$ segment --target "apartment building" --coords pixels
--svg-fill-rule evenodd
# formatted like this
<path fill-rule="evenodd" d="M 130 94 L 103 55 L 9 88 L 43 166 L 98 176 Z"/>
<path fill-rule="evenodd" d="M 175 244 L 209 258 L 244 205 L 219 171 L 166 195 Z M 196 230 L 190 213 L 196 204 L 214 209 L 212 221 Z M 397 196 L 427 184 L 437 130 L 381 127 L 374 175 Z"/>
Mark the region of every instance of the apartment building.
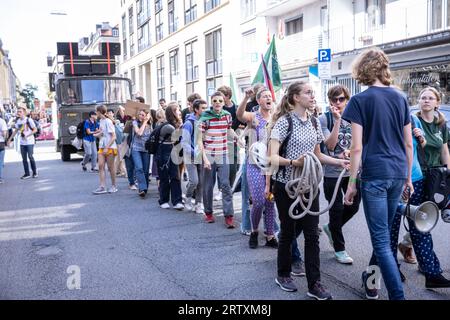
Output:
<path fill-rule="evenodd" d="M 12 67 L 11 60 L 8 55 L 8 51 L 6 51 L 0 38 L 0 106 L 4 106 L 6 107 L 14 105 L 17 103 L 17 91 L 16 87 L 20 87 L 20 85 Z"/>
<path fill-rule="evenodd" d="M 305 80 L 313 83 L 319 104 L 326 105 L 326 92 L 331 85 L 338 83 L 346 84 L 354 95 L 363 89 L 351 76 L 351 65 L 358 54 L 367 47 L 378 46 L 387 52 L 391 60 L 394 83 L 408 94 L 413 105 L 421 88 L 427 85 L 438 87 L 444 94 L 444 103 L 450 103 L 450 0 L 238 0 L 121 0 L 122 9 L 121 38 L 123 54 L 122 74 L 132 79 L 136 91 L 154 104 L 162 97 L 183 102 L 187 94 L 196 91 L 205 96 L 214 88 L 222 84 L 229 84 L 230 74 L 236 79 L 238 95 L 251 84 L 261 60 L 261 55 L 267 50 L 271 37 L 275 34 L 283 87 L 296 80 Z M 320 48 L 330 48 L 332 52 L 332 78 L 319 80 L 317 56 Z"/>
<path fill-rule="evenodd" d="M 88 37 L 84 37 L 79 40 L 79 50 L 80 54 L 85 55 L 96 55 L 100 54 L 100 49 L 101 43 L 107 42 L 112 43 L 120 43 L 119 32 L 119 26 L 112 27 L 109 22 L 102 22 L 101 24 L 97 24 L 95 32 L 91 33 Z"/>
<path fill-rule="evenodd" d="M 143 96 L 155 109 L 159 99 L 173 100 L 185 105 L 186 97 L 193 92 L 198 92 L 205 98 L 213 92 L 215 88 L 223 84 L 229 84 L 230 74 L 236 55 L 239 55 L 238 43 L 240 39 L 236 37 L 238 26 L 239 1 L 230 0 L 121 0 L 122 14 L 120 28 L 120 34 L 122 46 L 122 62 L 119 70 L 122 75 L 131 79 L 133 83 L 133 93 Z"/>
<path fill-rule="evenodd" d="M 393 73 L 394 83 L 407 93 L 411 104 L 415 103 L 418 93 L 424 86 L 431 85 L 439 88 L 444 95 L 444 103 L 450 103 L 450 0 L 275 0 L 257 1 L 252 16 L 245 15 L 253 0 L 241 0 L 241 29 L 242 53 L 241 62 L 234 71 L 241 89 L 249 85 L 252 77 L 252 72 L 260 59 L 254 59 L 249 63 L 248 57 L 263 52 L 260 45 L 263 41 L 265 32 L 277 35 L 278 58 L 282 72 L 283 87 L 295 80 L 306 80 L 312 83 L 317 92 L 319 103 L 326 104 L 326 92 L 331 85 L 338 83 L 346 84 L 354 94 L 361 91 L 361 86 L 351 78 L 351 65 L 358 54 L 367 47 L 379 46 L 390 56 Z M 330 48 L 333 54 L 332 65 L 332 79 L 318 79 L 317 60 L 319 48 Z M 252 30 L 256 41 L 247 41 Z"/>

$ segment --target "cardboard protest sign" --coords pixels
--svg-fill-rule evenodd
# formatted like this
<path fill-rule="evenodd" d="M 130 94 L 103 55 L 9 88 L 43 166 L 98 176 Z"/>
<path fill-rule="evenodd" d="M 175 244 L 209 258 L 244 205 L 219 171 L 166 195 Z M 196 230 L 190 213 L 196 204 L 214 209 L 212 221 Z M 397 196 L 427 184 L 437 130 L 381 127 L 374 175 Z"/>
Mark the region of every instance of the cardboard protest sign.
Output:
<path fill-rule="evenodd" d="M 150 112 L 150 105 L 145 104 L 129 100 L 127 100 L 127 102 L 125 105 L 125 115 L 133 117 L 137 117 L 138 114 L 140 110 L 148 110 L 146 111 Z"/>

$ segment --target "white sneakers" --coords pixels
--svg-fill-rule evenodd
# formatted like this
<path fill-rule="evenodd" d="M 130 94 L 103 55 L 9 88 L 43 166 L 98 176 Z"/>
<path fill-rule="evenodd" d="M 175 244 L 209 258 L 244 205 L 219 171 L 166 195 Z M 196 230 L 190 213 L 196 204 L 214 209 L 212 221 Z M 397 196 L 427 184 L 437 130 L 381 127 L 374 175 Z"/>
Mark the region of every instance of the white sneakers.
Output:
<path fill-rule="evenodd" d="M 192 198 L 186 198 L 185 203 L 185 208 L 187 211 L 191 211 L 194 210 L 194 205 L 192 203 Z"/>
<path fill-rule="evenodd" d="M 163 209 L 170 209 L 170 205 L 167 203 L 163 203 L 165 204 L 161 204 L 160 207 Z"/>
<path fill-rule="evenodd" d="M 179 211 L 184 210 L 185 206 L 181 203 L 179 203 L 175 205 L 174 208 L 174 209 L 179 210 Z"/>
<path fill-rule="evenodd" d="M 338 262 L 342 264 L 351 264 L 353 263 L 353 259 L 350 257 L 346 251 L 342 251 L 338 252 L 335 252 L 335 256 Z"/>

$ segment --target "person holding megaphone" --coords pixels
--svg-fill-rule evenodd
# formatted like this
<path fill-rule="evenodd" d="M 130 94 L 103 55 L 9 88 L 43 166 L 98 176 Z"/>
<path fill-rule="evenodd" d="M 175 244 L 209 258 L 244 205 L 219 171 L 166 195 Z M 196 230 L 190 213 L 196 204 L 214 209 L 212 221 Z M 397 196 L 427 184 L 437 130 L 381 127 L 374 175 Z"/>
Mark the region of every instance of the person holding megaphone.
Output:
<path fill-rule="evenodd" d="M 443 276 L 439 261 L 433 249 L 433 240 L 430 232 L 423 232 L 416 223 L 410 219 L 405 219 L 408 221 L 410 237 L 412 242 L 412 246 L 416 254 L 418 264 L 421 271 L 425 276 L 426 280 L 425 284 L 426 288 L 443 288 L 450 287 L 450 281 Z M 413 139 L 413 156 L 412 179 L 414 188 L 414 192 L 409 200 L 410 205 L 415 206 L 419 206 L 423 203 L 424 195 L 424 179 L 418 158 L 418 147 L 425 147 L 427 142 L 424 136 L 422 124 L 415 115 L 411 115 L 411 119 Z M 391 248 L 400 270 L 400 265 L 397 259 L 397 246 L 401 219 L 405 206 L 401 203 L 394 217 L 391 229 Z M 406 281 L 404 275 L 400 272 L 402 281 Z M 437 222 L 432 220 L 431 225 Z M 401 248 L 402 243 L 398 246 Z M 436 206 L 436 211 L 439 209 Z"/>

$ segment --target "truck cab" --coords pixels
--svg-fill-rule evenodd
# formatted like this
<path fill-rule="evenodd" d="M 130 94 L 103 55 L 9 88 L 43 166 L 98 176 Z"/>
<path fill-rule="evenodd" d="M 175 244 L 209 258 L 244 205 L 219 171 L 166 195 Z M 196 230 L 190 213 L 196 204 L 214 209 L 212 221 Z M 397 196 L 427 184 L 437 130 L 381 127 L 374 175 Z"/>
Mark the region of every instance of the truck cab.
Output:
<path fill-rule="evenodd" d="M 79 150 L 72 146 L 72 142 L 75 138 L 77 133 L 77 125 L 82 121 L 88 119 L 89 111 L 94 111 L 98 105 L 104 105 L 109 109 L 116 111 L 120 105 L 125 105 L 126 101 L 131 99 L 131 89 L 132 87 L 130 79 L 113 76 L 94 76 L 90 75 L 86 76 L 69 76 L 62 75 L 56 76 L 55 85 L 57 108 L 57 118 L 58 134 L 56 142 L 56 150 L 61 153 L 61 161 L 69 161 L 72 153 L 78 153 Z"/>

